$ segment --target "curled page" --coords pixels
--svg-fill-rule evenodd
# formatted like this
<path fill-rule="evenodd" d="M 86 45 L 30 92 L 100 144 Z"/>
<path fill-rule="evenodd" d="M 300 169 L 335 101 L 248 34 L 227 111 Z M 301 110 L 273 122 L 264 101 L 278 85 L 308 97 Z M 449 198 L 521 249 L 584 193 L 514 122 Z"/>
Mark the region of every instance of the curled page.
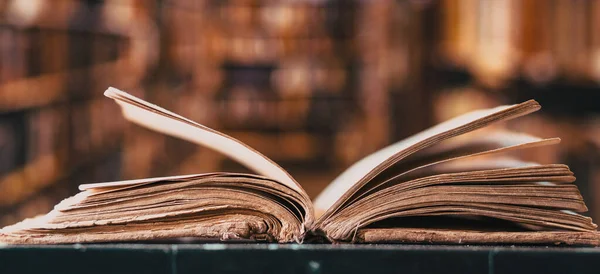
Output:
<path fill-rule="evenodd" d="M 388 167 L 413 153 L 450 138 L 473 131 L 499 121 L 511 119 L 539 110 L 540 106 L 536 101 L 532 100 L 517 105 L 501 106 L 494 108 L 474 111 L 457 117 L 426 130 L 406 139 L 384 148 L 364 158 L 351 166 L 334 180 L 314 201 L 314 207 L 318 215 L 322 215 L 321 220 L 334 212 L 341 204 L 361 187 Z"/>
<path fill-rule="evenodd" d="M 105 96 L 115 100 L 121 106 L 123 113 L 127 120 L 156 131 L 192 142 L 210 148 L 227 156 L 259 174 L 279 182 L 297 191 L 308 199 L 308 196 L 298 183 L 281 167 L 265 156 L 238 140 L 155 105 L 149 103 L 127 93 L 111 87 L 105 91 Z M 99 188 L 120 187 L 127 186 L 127 182 L 114 182 L 89 185 L 82 185 L 79 189 Z M 144 183 L 135 180 L 128 183 L 135 184 Z"/>

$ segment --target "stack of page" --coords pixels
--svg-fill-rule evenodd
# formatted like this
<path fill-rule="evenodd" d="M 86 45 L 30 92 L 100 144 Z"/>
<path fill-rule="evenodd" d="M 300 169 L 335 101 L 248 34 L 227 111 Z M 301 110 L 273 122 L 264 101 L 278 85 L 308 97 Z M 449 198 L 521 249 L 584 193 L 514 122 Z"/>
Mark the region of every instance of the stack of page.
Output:
<path fill-rule="evenodd" d="M 244 174 L 221 172 L 80 185 L 81 192 L 61 202 L 48 214 L 23 221 L 0 230 L 0 242 L 11 244 L 42 244 L 108 242 L 129 242 L 191 238 L 201 240 L 243 240 L 287 243 L 316 241 L 366 243 L 520 244 L 599 245 L 600 238 L 591 219 L 580 214 L 588 210 L 574 182 L 575 178 L 567 165 L 525 162 L 514 157 L 515 151 L 558 144 L 559 138 L 542 138 L 501 130 L 487 130 L 483 135 L 479 129 L 540 110 L 540 105 L 532 100 L 519 104 L 474 111 L 447 121 L 380 150 L 357 162 L 341 174 L 313 201 L 291 175 L 270 159 L 238 140 L 114 88 L 109 88 L 104 94 L 118 103 L 127 119 L 139 125 L 213 149 L 248 167 L 256 174 Z"/>

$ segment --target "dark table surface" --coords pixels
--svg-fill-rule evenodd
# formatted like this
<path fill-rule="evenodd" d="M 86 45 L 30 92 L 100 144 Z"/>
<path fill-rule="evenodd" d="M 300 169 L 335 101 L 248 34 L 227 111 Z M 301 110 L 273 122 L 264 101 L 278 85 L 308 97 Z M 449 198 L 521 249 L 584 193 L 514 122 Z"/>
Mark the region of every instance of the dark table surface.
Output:
<path fill-rule="evenodd" d="M 340 245 L 318 244 L 307 245 L 249 244 L 125 244 L 26 246 L 0 246 L 0 273 L 171 273 L 176 274 L 199 273 L 412 273 L 488 273 L 492 274 L 517 273 L 600 273 L 600 248 L 578 247 L 452 246 L 428 245 Z"/>

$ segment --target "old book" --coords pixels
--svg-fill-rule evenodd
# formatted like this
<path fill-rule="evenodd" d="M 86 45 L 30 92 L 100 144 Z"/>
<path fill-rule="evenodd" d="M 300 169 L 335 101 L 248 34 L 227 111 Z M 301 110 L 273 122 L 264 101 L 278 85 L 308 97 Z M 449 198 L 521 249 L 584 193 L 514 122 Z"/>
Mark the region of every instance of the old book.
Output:
<path fill-rule="evenodd" d="M 546 139 L 500 130 L 479 130 L 485 127 L 537 111 L 541 106 L 533 100 L 519 104 L 475 111 L 450 120 L 380 150 L 356 163 L 340 175 L 313 202 L 292 176 L 264 155 L 233 138 L 116 89 L 110 87 L 104 94 L 118 103 L 127 119 L 142 126 L 208 147 L 233 159 L 253 170 L 256 174 L 210 173 L 80 185 L 80 193 L 61 202 L 50 213 L 3 228 L 0 232 L 0 242 L 12 244 L 39 244 L 140 241 L 188 238 L 207 240 L 244 240 L 286 242 L 304 242 L 316 239 L 338 242 L 379 242 L 477 244 L 551 244 L 596 245 L 600 243 L 595 224 L 591 219 L 579 214 L 588 210 L 576 186 L 571 183 L 576 179 L 567 166 L 559 164 L 540 164 L 521 161 L 513 156 L 516 152 L 530 148 L 558 144 L 559 138 Z"/>

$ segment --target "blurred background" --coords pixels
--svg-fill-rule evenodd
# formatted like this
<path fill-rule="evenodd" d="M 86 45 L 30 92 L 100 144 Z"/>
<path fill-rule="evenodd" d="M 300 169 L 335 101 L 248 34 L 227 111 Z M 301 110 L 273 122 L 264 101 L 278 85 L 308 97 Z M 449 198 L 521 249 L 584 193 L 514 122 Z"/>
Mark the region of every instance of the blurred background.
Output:
<path fill-rule="evenodd" d="M 573 170 L 593 218 L 600 219 L 600 1 L 574 0 L 398 0 L 394 1 L 300 0 L 277 1 L 271 0 L 0 0 L 0 227 L 48 211 L 60 200 L 77 192 L 78 184 L 104 181 L 216 171 L 245 171 L 242 167 L 209 150 L 126 123 L 115 103 L 101 95 L 108 86 L 117 87 L 244 141 L 282 165 L 302 184 L 312 198 L 345 168 L 366 155 L 439 122 L 470 110 L 536 98 L 543 106 L 543 112 L 508 123 L 509 128 L 547 137 L 561 136 L 563 145 L 525 151 L 522 156 L 532 161 L 567 163 Z"/>

